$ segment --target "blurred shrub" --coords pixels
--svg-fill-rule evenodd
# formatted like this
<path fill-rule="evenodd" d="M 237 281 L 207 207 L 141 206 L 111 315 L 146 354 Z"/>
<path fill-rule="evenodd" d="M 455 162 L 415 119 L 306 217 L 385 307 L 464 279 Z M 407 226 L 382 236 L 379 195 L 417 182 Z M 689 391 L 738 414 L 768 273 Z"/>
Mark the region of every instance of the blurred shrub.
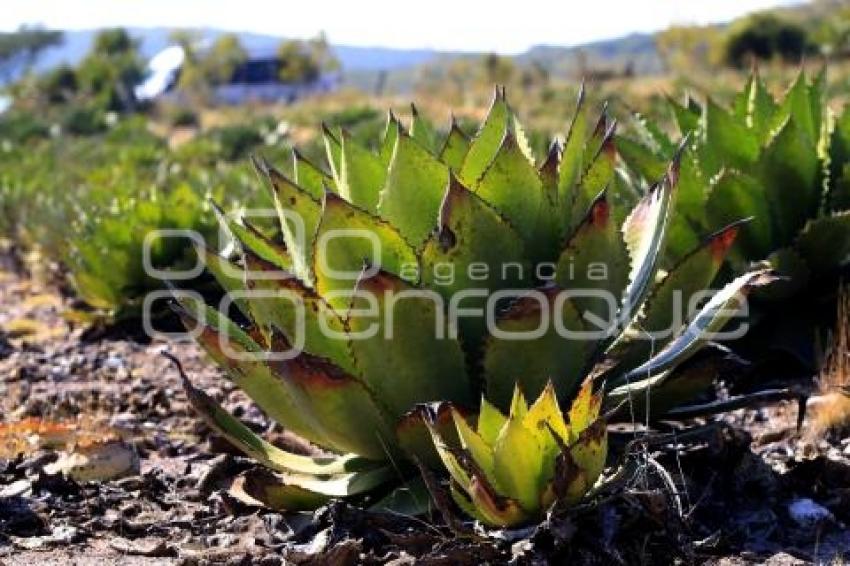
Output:
<path fill-rule="evenodd" d="M 801 25 L 770 13 L 764 13 L 753 15 L 736 21 L 729 31 L 724 44 L 724 59 L 728 64 L 740 68 L 748 65 L 754 60 L 763 60 L 780 59 L 786 62 L 797 63 L 807 54 L 814 52 L 815 46 L 809 39 L 806 29 Z"/>
<path fill-rule="evenodd" d="M 63 130 L 72 135 L 84 136 L 93 135 L 105 131 L 107 127 L 106 119 L 104 114 L 100 109 L 92 107 L 71 107 L 62 119 L 62 126 Z"/>
<path fill-rule="evenodd" d="M 0 139 L 15 143 L 25 143 L 33 139 L 44 138 L 49 135 L 49 127 L 45 122 L 33 113 L 25 111 L 12 111 L 0 116 Z"/>

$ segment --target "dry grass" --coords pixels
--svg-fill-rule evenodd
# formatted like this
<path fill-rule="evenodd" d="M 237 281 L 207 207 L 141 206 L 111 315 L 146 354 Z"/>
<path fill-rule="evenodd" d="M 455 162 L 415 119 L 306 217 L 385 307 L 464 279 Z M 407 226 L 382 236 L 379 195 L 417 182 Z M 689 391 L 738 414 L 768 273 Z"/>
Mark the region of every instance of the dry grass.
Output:
<path fill-rule="evenodd" d="M 819 394 L 810 400 L 809 407 L 812 415 L 810 432 L 816 436 L 820 436 L 831 430 L 844 429 L 850 427 L 850 287 L 845 286 L 839 293 L 836 329 L 832 342 L 832 346 L 818 380 Z"/>

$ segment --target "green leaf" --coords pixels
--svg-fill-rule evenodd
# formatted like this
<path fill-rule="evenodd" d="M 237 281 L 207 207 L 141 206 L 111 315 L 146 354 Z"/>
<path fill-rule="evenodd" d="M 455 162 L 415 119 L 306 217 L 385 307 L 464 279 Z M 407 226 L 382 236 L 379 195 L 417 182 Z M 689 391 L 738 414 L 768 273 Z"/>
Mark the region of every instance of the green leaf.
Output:
<path fill-rule="evenodd" d="M 499 434 L 494 447 L 494 479 L 501 493 L 517 501 L 527 512 L 532 513 L 539 511 L 543 486 L 539 484 L 543 463 L 544 452 L 537 439 L 524 425 L 520 418 L 510 418 Z"/>
<path fill-rule="evenodd" d="M 448 336 L 446 310 L 441 296 L 433 291 L 415 288 L 398 277 L 383 271 L 364 275 L 357 283 L 356 294 L 347 318 L 347 325 L 352 336 L 351 349 L 363 380 L 369 388 L 387 407 L 396 420 L 417 404 L 445 400 L 464 405 L 472 403 L 472 390 L 466 372 L 464 356 L 458 341 Z"/>
<path fill-rule="evenodd" d="M 493 160 L 509 127 L 510 116 L 511 112 L 505 99 L 504 91 L 497 88 L 487 116 L 480 129 L 471 143 L 458 176 L 461 182 L 467 186 L 474 186 L 478 180 Z"/>
<path fill-rule="evenodd" d="M 301 346 L 304 351 L 327 359 L 347 371 L 354 372 L 348 341 L 343 338 L 346 333 L 345 323 L 338 313 L 313 290 L 308 288 L 291 274 L 281 271 L 271 264 L 252 254 L 245 254 L 248 288 L 262 293 L 249 296 L 248 301 L 252 317 L 258 324 L 264 335 L 268 338 L 277 330 L 283 331 L 291 341 Z"/>
<path fill-rule="evenodd" d="M 449 176 L 449 170 L 426 150 L 403 132 L 397 131 L 397 144 L 389 169 L 378 207 L 379 214 L 397 228 L 402 235 L 417 248 L 422 244 L 437 224 L 438 214 Z"/>
<path fill-rule="evenodd" d="M 744 119 L 746 124 L 755 134 L 760 144 L 764 145 L 768 140 L 771 134 L 771 130 L 778 107 L 772 96 L 757 73 L 753 73 L 744 92 L 746 96 L 746 112 Z"/>
<path fill-rule="evenodd" d="M 461 168 L 469 149 L 471 143 L 469 139 L 458 126 L 456 120 L 452 117 L 451 128 L 439 155 L 440 161 L 447 165 L 451 170 L 457 173 Z"/>
<path fill-rule="evenodd" d="M 258 467 L 247 471 L 236 478 L 231 485 L 228 493 L 240 501 L 249 505 L 262 506 L 275 510 L 295 512 L 300 511 L 313 511 L 330 501 L 330 496 L 315 493 L 300 487 L 285 483 L 280 476 L 267 469 Z"/>
<path fill-rule="evenodd" d="M 702 127 L 705 142 L 700 145 L 701 153 L 699 157 L 702 163 L 703 171 L 709 175 L 714 175 L 724 167 L 733 167 L 745 170 L 755 162 L 759 154 L 759 146 L 754 134 L 747 129 L 745 125 L 738 121 L 723 108 L 709 99 L 705 107 L 702 118 Z"/>
<path fill-rule="evenodd" d="M 229 260 L 214 252 L 205 246 L 196 244 L 195 249 L 204 266 L 214 277 L 223 290 L 227 293 L 240 292 L 246 290 L 244 270 L 239 266 Z M 234 301 L 241 313 L 246 316 L 250 316 L 250 309 L 247 301 L 243 298 L 237 298 Z"/>
<path fill-rule="evenodd" d="M 458 309 L 483 309 L 490 293 L 500 289 L 521 286 L 524 279 L 529 278 L 522 239 L 509 223 L 484 201 L 468 190 L 452 174 L 440 211 L 438 228 L 427 240 L 422 252 L 422 286 L 438 291 L 448 301 L 456 301 Z M 482 338 L 485 330 L 484 314 L 459 317 L 462 342 L 468 351 L 473 351 Z"/>
<path fill-rule="evenodd" d="M 836 119 L 829 147 L 830 183 L 829 192 L 827 196 L 827 208 L 832 211 L 836 211 L 850 209 L 850 109 L 845 109 L 840 116 Z"/>
<path fill-rule="evenodd" d="M 725 228 L 712 235 L 698 248 L 690 253 L 669 271 L 647 298 L 642 311 L 633 325 L 626 331 L 633 340 L 627 345 L 628 353 L 620 356 L 621 364 L 629 365 L 633 362 L 645 359 L 673 339 L 687 321 L 692 301 L 703 291 L 709 289 L 725 259 L 741 228 L 740 223 L 736 223 Z"/>
<path fill-rule="evenodd" d="M 774 116 L 772 125 L 774 130 L 782 126 L 784 122 L 790 119 L 794 120 L 797 126 L 808 139 L 811 144 L 816 145 L 820 135 L 820 123 L 823 106 L 811 100 L 809 88 L 804 70 L 800 69 L 795 81 L 786 93 L 778 111 Z"/>
<path fill-rule="evenodd" d="M 630 322 L 639 311 L 648 292 L 655 279 L 666 241 L 666 235 L 672 208 L 671 204 L 674 191 L 678 181 L 679 164 L 678 157 L 671 165 L 666 177 L 648 193 L 633 209 L 623 225 L 623 236 L 631 261 L 631 267 L 625 292 L 620 319 L 623 323 Z"/>
<path fill-rule="evenodd" d="M 850 210 L 819 218 L 809 221 L 800 234 L 795 244 L 795 248 L 805 259 L 808 265 L 816 275 L 827 273 L 834 271 L 850 262 Z"/>
<path fill-rule="evenodd" d="M 379 150 L 379 159 L 385 168 L 389 167 L 397 141 L 399 132 L 403 131 L 403 127 L 390 109 L 387 118 L 387 122 L 383 138 Z"/>
<path fill-rule="evenodd" d="M 575 198 L 576 185 L 584 169 L 586 140 L 588 133 L 588 109 L 584 101 L 584 84 L 579 91 L 575 112 L 565 141 L 559 170 L 558 201 L 561 207 L 561 217 L 569 218 L 572 211 L 571 207 Z M 564 232 L 570 229 L 566 226 Z"/>
<path fill-rule="evenodd" d="M 331 131 L 329 127 L 323 121 L 322 126 L 322 131 L 323 139 L 326 151 L 326 158 L 331 170 L 332 175 L 334 182 L 334 189 L 338 192 L 341 185 L 342 164 L 342 149 L 340 141 L 341 132 L 335 133 Z"/>
<path fill-rule="evenodd" d="M 313 281 L 311 270 L 314 235 L 321 215 L 321 205 L 308 193 L 292 182 L 274 168 L 264 167 L 261 171 L 265 176 L 271 187 L 284 241 L 291 258 L 290 267 L 283 266 L 291 270 L 307 285 L 312 285 Z M 272 260 L 268 255 L 256 254 L 270 262 Z"/>
<path fill-rule="evenodd" d="M 313 199 L 317 200 L 321 199 L 326 187 L 334 187 L 333 178 L 310 161 L 300 153 L 297 149 L 293 149 L 293 161 L 294 183 L 310 195 Z"/>
<path fill-rule="evenodd" d="M 617 151 L 628 167 L 635 171 L 642 178 L 650 182 L 656 181 L 662 177 L 666 171 L 667 167 L 667 160 L 654 154 L 649 148 L 639 143 L 624 137 L 618 137 L 616 141 Z"/>
<path fill-rule="evenodd" d="M 233 416 L 211 397 L 204 392 L 194 387 L 184 375 L 183 386 L 190 404 L 204 419 L 209 425 L 247 455 L 271 469 L 286 473 L 327 476 L 356 473 L 375 469 L 375 463 L 352 454 L 340 456 L 311 457 L 296 454 L 280 449 L 264 440 Z"/>
<path fill-rule="evenodd" d="M 589 329 L 602 330 L 617 322 L 617 313 L 628 279 L 629 269 L 629 258 L 605 192 L 597 198 L 576 231 L 567 242 L 556 264 L 555 282 L 562 288 L 583 291 L 602 291 L 612 298 L 614 311 L 611 313 L 611 306 L 605 299 L 578 294 L 572 299 L 581 317 L 590 322 Z"/>
<path fill-rule="evenodd" d="M 486 397 L 498 407 L 507 408 L 516 385 L 524 392 L 532 396 L 539 395 L 551 379 L 562 398 L 569 399 L 580 382 L 592 342 L 580 335 L 568 336 L 566 332 L 579 333 L 585 330 L 580 314 L 567 294 L 562 295 L 560 305 L 556 300 L 564 290 L 553 285 L 516 300 L 496 321 L 496 328 L 501 335 L 490 335 L 485 343 L 483 364 L 486 387 Z"/>
<path fill-rule="evenodd" d="M 491 205 L 510 221 L 523 238 L 529 251 L 538 249 L 536 239 L 539 228 L 539 215 L 544 204 L 543 187 L 537 172 L 520 148 L 512 132 L 507 132 L 497 153 L 479 181 L 473 188 L 475 194 Z"/>
<path fill-rule="evenodd" d="M 773 220 L 773 248 L 790 244 L 797 233 L 805 224 L 807 219 L 814 216 L 820 203 L 821 168 L 819 164 L 815 143 L 797 123 L 793 115 L 766 147 L 759 163 L 757 174 L 766 191 L 765 197 L 771 208 L 771 216 Z"/>
<path fill-rule="evenodd" d="M 430 123 L 425 118 L 421 116 L 414 104 L 411 104 L 412 120 L 411 122 L 410 137 L 418 143 L 429 152 L 434 152 L 436 147 L 436 135 Z"/>
<path fill-rule="evenodd" d="M 314 260 L 314 270 L 317 290 L 322 297 L 337 310 L 344 310 L 348 307 L 350 296 L 365 262 L 406 278 L 412 282 L 416 282 L 419 264 L 415 252 L 394 227 L 382 220 L 352 205 L 333 193 L 326 193 L 321 218 L 316 234 Z"/>
<path fill-rule="evenodd" d="M 673 112 L 680 134 L 684 136 L 696 131 L 699 127 L 702 110 L 693 99 L 689 99 L 687 105 L 682 105 L 669 96 L 666 101 Z"/>
<path fill-rule="evenodd" d="M 705 209 L 709 224 L 716 226 L 726 225 L 744 218 L 753 218 L 741 231 L 738 244 L 731 254 L 737 258 L 739 264 L 767 257 L 774 243 L 771 212 L 769 202 L 764 198 L 763 189 L 758 182 L 748 175 L 731 170 L 724 171 L 715 183 L 709 196 Z"/>
<path fill-rule="evenodd" d="M 377 211 L 380 190 L 384 185 L 386 174 L 386 169 L 379 158 L 353 140 L 350 134 L 343 130 L 341 146 L 341 170 L 338 185 L 340 195 L 351 203 L 373 214 Z"/>
<path fill-rule="evenodd" d="M 728 284 L 715 295 L 711 299 L 695 316 L 682 333 L 651 359 L 630 371 L 614 383 L 618 384 L 650 377 L 664 372 L 685 361 L 715 336 L 734 315 L 739 311 L 747 296 L 753 289 L 770 283 L 774 278 L 767 269 L 748 273 L 737 278 Z"/>
<path fill-rule="evenodd" d="M 594 200 L 613 180 L 615 172 L 616 160 L 616 149 L 614 141 L 614 126 L 612 125 L 605 133 L 600 143 L 599 150 L 594 154 L 588 154 L 592 160 L 587 167 L 576 188 L 571 205 L 571 216 L 570 229 L 574 228 L 582 221 Z"/>

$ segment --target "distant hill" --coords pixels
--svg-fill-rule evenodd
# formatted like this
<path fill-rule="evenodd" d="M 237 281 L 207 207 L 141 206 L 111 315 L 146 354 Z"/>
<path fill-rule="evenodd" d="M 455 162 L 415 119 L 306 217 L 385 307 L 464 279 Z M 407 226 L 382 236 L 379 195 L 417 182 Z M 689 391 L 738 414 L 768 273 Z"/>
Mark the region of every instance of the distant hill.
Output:
<path fill-rule="evenodd" d="M 362 47 L 334 45 L 334 51 L 345 69 L 353 71 L 367 71 L 390 70 L 417 65 L 432 60 L 442 54 L 436 51 L 427 49 L 399 49 L 379 47 Z M 98 30 L 73 30 L 64 32 L 64 44 L 46 50 L 36 63 L 36 70 L 45 70 L 63 63 L 74 65 L 80 61 L 89 50 Z M 168 37 L 171 30 L 164 28 L 128 28 L 129 33 L 139 40 L 142 54 L 146 57 L 150 57 L 169 45 Z M 246 32 L 238 34 L 244 46 L 250 51 L 273 51 L 284 38 Z M 198 30 L 203 39 L 211 41 L 226 32 L 214 29 Z"/>
<path fill-rule="evenodd" d="M 521 65 L 535 62 L 545 66 L 554 77 L 575 77 L 584 68 L 622 71 L 628 64 L 635 73 L 646 74 L 660 72 L 661 64 L 656 52 L 653 35 L 648 34 L 633 34 L 625 37 L 571 47 L 543 45 L 534 47 L 514 58 Z M 417 67 L 424 64 L 443 65 L 455 58 L 477 56 L 481 53 L 444 52 L 428 49 L 400 49 L 381 47 L 362 47 L 333 45 L 334 52 L 341 63 L 348 84 L 371 91 L 378 82 L 386 81 L 389 90 L 404 91 L 411 87 Z M 97 30 L 65 31 L 63 44 L 46 50 L 35 64 L 36 71 L 43 71 L 63 63 L 76 65 L 90 49 Z M 169 45 L 168 37 L 171 30 L 167 28 L 128 28 L 131 35 L 139 40 L 142 55 L 149 58 Z M 238 34 L 245 48 L 254 52 L 273 52 L 284 38 L 246 32 Z M 210 42 L 225 32 L 217 29 L 197 29 L 202 39 Z M 381 80 L 381 73 L 387 73 Z"/>

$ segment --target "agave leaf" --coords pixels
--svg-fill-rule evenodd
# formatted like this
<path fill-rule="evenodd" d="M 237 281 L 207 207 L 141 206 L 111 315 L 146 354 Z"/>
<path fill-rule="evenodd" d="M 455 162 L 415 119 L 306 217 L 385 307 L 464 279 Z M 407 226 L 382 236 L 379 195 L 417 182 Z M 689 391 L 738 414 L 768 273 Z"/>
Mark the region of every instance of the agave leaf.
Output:
<path fill-rule="evenodd" d="M 309 194 L 273 168 L 264 166 L 263 171 L 272 189 L 284 241 L 291 257 L 291 267 L 287 268 L 294 272 L 296 276 L 308 285 L 312 285 L 313 279 L 310 267 L 312 263 L 312 251 L 314 236 L 321 214 L 321 205 Z M 271 261 L 268 256 L 257 254 L 264 259 Z"/>
<path fill-rule="evenodd" d="M 567 503 L 569 504 L 582 497 L 591 489 L 604 469 L 608 451 L 607 446 L 607 432 L 605 420 L 599 417 L 578 434 L 577 440 L 569 447 L 571 460 L 581 471 L 574 484 L 568 491 Z"/>
<path fill-rule="evenodd" d="M 815 101 L 811 100 L 811 95 L 804 70 L 801 68 L 794 82 L 785 94 L 779 109 L 775 114 L 772 121 L 772 130 L 777 131 L 787 120 L 793 120 L 802 133 L 806 136 L 809 143 L 816 145 L 820 135 L 820 124 L 822 108 L 818 103 L 815 107 Z"/>
<path fill-rule="evenodd" d="M 569 217 L 571 211 L 570 207 L 575 199 L 576 186 L 584 168 L 585 158 L 585 148 L 588 132 L 588 109 L 584 101 L 584 84 L 578 94 L 576 108 L 565 142 L 559 170 L 558 199 L 561 209 L 561 217 Z"/>
<path fill-rule="evenodd" d="M 649 120 L 637 111 L 632 113 L 635 126 L 643 142 L 654 151 L 665 154 L 671 154 L 675 152 L 676 146 L 667 134 L 659 128 L 658 123 Z M 656 177 L 649 177 L 657 180 L 663 173 L 663 168 Z"/>
<path fill-rule="evenodd" d="M 458 457 L 458 451 L 454 450 L 444 439 L 439 431 L 429 422 L 425 420 L 425 424 L 428 428 L 435 448 L 443 464 L 453 480 L 464 490 L 468 490 L 471 483 L 471 478 L 470 473 Z"/>
<path fill-rule="evenodd" d="M 827 210 L 836 211 L 850 209 L 850 110 L 845 110 L 836 120 L 829 147 L 830 183 L 829 192 L 827 196 Z"/>
<path fill-rule="evenodd" d="M 297 150 L 293 148 L 293 171 L 294 175 L 293 179 L 295 184 L 306 192 L 315 200 L 320 200 L 326 187 L 333 186 L 333 178 L 320 168 L 305 157 Z"/>
<path fill-rule="evenodd" d="M 505 134 L 508 130 L 511 113 L 506 101 L 503 90 L 497 88 L 487 116 L 484 122 L 469 147 L 458 176 L 461 182 L 466 186 L 474 186 L 478 180 L 490 164 L 498 151 Z"/>
<path fill-rule="evenodd" d="M 244 272 L 242 268 L 234 263 L 209 249 L 206 245 L 195 244 L 196 253 L 197 253 L 207 270 L 211 272 L 216 280 L 224 291 L 228 293 L 245 291 L 246 290 Z M 241 313 L 246 316 L 250 317 L 250 311 L 248 303 L 242 298 L 238 298 L 233 301 Z"/>
<path fill-rule="evenodd" d="M 395 419 L 399 418 L 416 404 L 444 400 L 468 405 L 472 400 L 472 391 L 466 372 L 464 356 L 458 341 L 447 337 L 447 322 L 442 297 L 433 291 L 427 291 L 413 287 L 398 277 L 382 271 L 372 274 L 365 274 L 357 281 L 356 294 L 347 318 L 348 327 L 353 336 L 351 347 L 359 373 L 368 387 L 388 408 Z M 371 300 L 377 305 L 374 311 L 367 306 Z M 371 329 L 373 336 L 364 337 Z M 420 363 L 425 358 L 429 363 Z"/>
<path fill-rule="evenodd" d="M 680 335 L 673 340 L 655 356 L 646 362 L 626 373 L 622 379 L 613 384 L 619 385 L 622 380 L 626 382 L 652 376 L 668 370 L 685 361 L 707 342 L 739 311 L 747 296 L 753 289 L 767 284 L 774 280 L 768 269 L 748 273 L 735 279 L 718 292 L 695 316 Z"/>
<path fill-rule="evenodd" d="M 326 193 L 321 217 L 316 234 L 314 260 L 314 272 L 316 280 L 316 289 L 323 298 L 336 309 L 342 311 L 348 307 L 351 293 L 361 272 L 364 262 L 408 278 L 414 282 L 418 274 L 418 260 L 413 249 L 396 229 L 384 221 L 352 205 L 333 193 Z"/>
<path fill-rule="evenodd" d="M 366 471 L 325 477 L 305 474 L 282 473 L 281 477 L 284 483 L 317 493 L 333 497 L 347 497 L 362 494 L 380 487 L 395 476 L 395 472 L 389 468 L 385 467 Z"/>
<path fill-rule="evenodd" d="M 264 468 L 254 468 L 236 477 L 231 485 L 228 493 L 240 501 L 249 505 L 262 506 L 281 511 L 310 511 L 318 508 L 330 501 L 330 496 L 317 493 L 284 482 L 280 476 Z"/>
<path fill-rule="evenodd" d="M 384 185 L 386 176 L 386 169 L 379 158 L 368 150 L 357 143 L 347 132 L 343 131 L 341 143 L 341 171 L 338 186 L 340 195 L 349 202 L 371 213 L 376 213 L 381 189 Z"/>
<path fill-rule="evenodd" d="M 328 440 L 322 445 L 338 451 L 357 453 L 369 458 L 383 460 L 397 456 L 399 451 L 395 442 L 394 421 L 380 400 L 358 379 L 325 359 L 303 352 L 294 358 L 267 362 L 274 372 L 300 406 L 316 419 Z M 285 352 L 292 347 L 283 336 L 278 336 L 273 346 L 275 352 Z M 349 426 L 356 422 L 359 426 Z"/>
<path fill-rule="evenodd" d="M 477 509 L 473 503 L 462 489 L 454 482 L 450 486 L 450 492 L 453 500 L 465 514 L 483 523 L 487 522 L 487 520 Z"/>
<path fill-rule="evenodd" d="M 469 493 L 472 502 L 480 517 L 487 523 L 494 526 L 513 526 L 521 524 L 527 521 L 529 516 L 515 500 L 498 495 L 490 485 L 482 478 L 474 477 L 470 484 Z"/>
<path fill-rule="evenodd" d="M 667 102 L 672 111 L 679 130 L 682 135 L 687 135 L 695 131 L 699 128 L 700 120 L 702 113 L 702 109 L 690 98 L 688 105 L 682 105 L 668 96 Z"/>
<path fill-rule="evenodd" d="M 403 127 L 399 120 L 395 117 L 394 113 L 390 110 L 387 117 L 387 122 L 378 155 L 381 162 L 385 168 L 388 168 L 392 159 L 398 137 L 399 132 L 403 131 Z"/>
<path fill-rule="evenodd" d="M 416 247 L 420 246 L 434 228 L 449 176 L 449 169 L 434 157 L 423 147 L 401 131 L 397 131 L 396 136 L 397 142 L 378 207 L 380 215 L 396 227 L 403 236 Z"/>
<path fill-rule="evenodd" d="M 498 407 L 506 407 L 517 385 L 525 392 L 535 396 L 539 395 L 550 380 L 554 382 L 560 394 L 567 399 L 576 388 L 589 354 L 590 342 L 581 334 L 585 329 L 578 312 L 567 296 L 563 295 L 560 311 L 556 311 L 558 295 L 564 291 L 554 285 L 516 300 L 496 321 L 496 328 L 503 336 L 492 335 L 485 342 L 483 364 L 487 398 Z M 564 338 L 565 331 L 576 333 L 576 337 Z M 545 332 L 535 338 L 536 330 L 545 327 Z"/>
<path fill-rule="evenodd" d="M 666 233 L 669 222 L 672 196 L 678 181 L 679 164 L 678 160 L 674 160 L 665 178 L 657 185 L 636 205 L 627 218 L 623 226 L 623 236 L 631 261 L 631 266 L 621 312 L 620 320 L 624 323 L 630 322 L 639 311 L 654 279 L 663 253 L 666 240 Z"/>
<path fill-rule="evenodd" d="M 616 124 L 612 124 L 606 132 L 600 143 L 599 150 L 594 153 L 586 154 L 590 161 L 583 175 L 580 179 L 573 196 L 571 221 L 570 225 L 571 229 L 577 226 L 581 221 L 594 200 L 613 180 L 616 162 L 616 149 L 614 139 L 614 133 Z"/>
<path fill-rule="evenodd" d="M 305 439 L 336 451 L 357 453 L 372 459 L 382 460 L 395 451 L 394 435 L 390 427 L 387 415 L 373 399 L 361 382 L 327 360 L 304 352 L 293 352 L 293 345 L 281 334 L 273 335 L 268 353 L 233 323 L 214 309 L 207 307 L 205 314 L 206 321 L 198 341 L 214 360 L 227 369 L 235 384 L 241 389 L 269 416 Z M 195 312 L 184 307 L 179 313 L 190 329 L 197 325 Z M 346 425 L 355 421 L 363 425 L 354 428 Z"/>
<path fill-rule="evenodd" d="M 493 405 L 482 396 L 476 431 L 487 445 L 494 445 L 500 432 L 508 419 Z"/>
<path fill-rule="evenodd" d="M 225 230 L 230 235 L 242 251 L 248 250 L 274 264 L 281 269 L 291 269 L 292 261 L 286 247 L 273 242 L 265 236 L 255 227 L 245 220 L 240 223 L 233 217 L 227 214 L 213 202 L 213 207 L 220 223 Z"/>
<path fill-rule="evenodd" d="M 755 162 L 759 154 L 759 145 L 753 133 L 748 130 L 745 125 L 739 122 L 722 107 L 709 99 L 704 109 L 701 126 L 704 138 L 710 142 L 700 144 L 700 158 L 704 171 L 713 176 L 724 167 L 734 167 L 745 170 Z"/>
<path fill-rule="evenodd" d="M 599 297 L 579 294 L 572 299 L 582 319 L 589 322 L 588 328 L 604 330 L 616 322 L 617 310 L 622 299 L 622 292 L 628 280 L 629 258 L 604 191 L 598 196 L 574 234 L 569 239 L 556 264 L 556 282 L 561 288 L 604 293 L 613 300 L 613 313 L 609 302 Z"/>
<path fill-rule="evenodd" d="M 725 259 L 741 228 L 739 223 L 735 223 L 710 236 L 703 245 L 690 253 L 667 273 L 662 281 L 653 289 L 635 323 L 626 331 L 633 339 L 628 345 L 628 352 L 621 354 L 621 363 L 627 365 L 647 357 L 673 339 L 676 333 L 687 321 L 690 304 L 701 291 L 709 288 Z"/>
<path fill-rule="evenodd" d="M 482 437 L 472 429 L 463 416 L 456 410 L 452 407 L 452 416 L 460 443 L 462 448 L 473 460 L 477 469 L 478 474 L 468 474 L 471 479 L 476 475 L 483 475 L 484 479 L 489 482 L 494 481 L 495 477 L 495 467 L 493 447 L 485 443 Z"/>
<path fill-rule="evenodd" d="M 419 113 L 415 105 L 411 103 L 412 118 L 410 132 L 410 137 L 418 143 L 427 151 L 433 153 L 436 147 L 436 135 L 431 124 Z"/>
<path fill-rule="evenodd" d="M 815 143 L 797 123 L 793 115 L 782 127 L 779 132 L 768 144 L 759 163 L 758 173 L 760 182 L 766 187 L 766 198 L 770 205 L 774 222 L 774 248 L 777 242 L 782 245 L 789 244 L 808 219 L 814 215 L 820 203 L 820 180 L 821 170 L 818 160 Z"/>
<path fill-rule="evenodd" d="M 746 111 L 744 118 L 746 125 L 755 133 L 760 145 L 765 144 L 771 134 L 771 129 L 778 107 L 772 96 L 767 89 L 758 73 L 754 72 L 751 76 L 744 92 L 746 99 Z"/>
<path fill-rule="evenodd" d="M 823 274 L 828 273 L 850 263 L 850 210 L 836 213 L 809 221 L 800 234 L 795 244 L 795 248 L 805 259 L 814 274 Z"/>
<path fill-rule="evenodd" d="M 207 424 L 245 454 L 272 469 L 280 472 L 326 476 L 361 472 L 375 469 L 375 463 L 354 455 L 312 457 L 291 453 L 268 443 L 233 416 L 211 397 L 204 392 L 194 387 L 188 379 L 183 379 L 183 386 L 190 404 L 204 419 Z"/>
<path fill-rule="evenodd" d="M 571 405 L 568 415 L 569 431 L 569 442 L 572 443 L 576 441 L 581 433 L 597 420 L 601 408 L 602 396 L 602 392 L 594 393 L 593 389 L 594 385 L 592 379 L 586 379 L 583 383 Z"/>
<path fill-rule="evenodd" d="M 537 172 L 520 147 L 513 133 L 507 132 L 495 156 L 478 183 L 473 188 L 475 194 L 491 205 L 509 220 L 526 242 L 528 251 L 537 249 L 535 238 L 537 234 L 540 211 L 544 204 L 543 187 Z"/>
<path fill-rule="evenodd" d="M 334 188 L 338 193 L 341 186 L 342 164 L 342 146 L 340 141 L 341 131 L 338 130 L 337 133 L 332 132 L 326 124 L 322 122 L 322 132 L 326 153 L 326 158 L 331 170 L 332 176 L 334 180 Z"/>
<path fill-rule="evenodd" d="M 409 411 L 399 419 L 396 428 L 396 434 L 399 444 L 407 455 L 415 458 L 424 464 L 435 469 L 440 467 L 441 458 L 435 447 L 431 432 L 432 428 L 447 447 L 460 448 L 460 443 L 451 413 L 451 407 L 449 403 L 440 402 L 432 405 L 419 405 Z"/>
<path fill-rule="evenodd" d="M 764 257 L 770 252 L 773 242 L 770 205 L 764 197 L 757 182 L 751 176 L 735 171 L 724 171 L 715 183 L 706 203 L 706 215 L 711 225 L 726 225 L 742 218 L 753 218 L 741 232 L 736 248 L 740 249 L 740 254 L 733 250 L 732 255 L 742 263 L 748 258 Z"/>
<path fill-rule="evenodd" d="M 177 311 L 187 328 L 195 328 L 205 320 L 197 341 L 213 360 L 226 369 L 230 378 L 271 418 L 303 438 L 327 447 L 329 440 L 319 423 L 309 411 L 309 406 L 302 404 L 298 398 L 265 362 L 262 348 L 257 344 L 234 323 L 210 307 L 187 304 L 185 300 L 177 299 L 180 305 Z M 247 358 L 239 360 L 234 353 Z M 201 320 L 199 309 L 204 314 Z M 248 360 L 247 354 L 254 355 Z"/>
<path fill-rule="evenodd" d="M 458 126 L 456 120 L 452 116 L 451 128 L 443 146 L 439 154 L 439 160 L 456 173 L 460 170 L 467 154 L 471 143 L 469 139 L 463 131 Z"/>
<path fill-rule="evenodd" d="M 724 347 L 708 344 L 705 348 L 676 368 L 650 378 L 620 386 L 606 393 L 605 400 L 606 409 L 620 408 L 612 420 L 622 421 L 633 420 L 643 422 L 647 417 L 647 408 L 651 419 L 658 419 L 671 409 L 690 403 L 712 388 L 723 371 L 733 368 L 739 369 L 747 364 Z"/>
<path fill-rule="evenodd" d="M 648 180 L 656 180 L 661 178 L 666 171 L 668 163 L 666 159 L 657 155 L 644 145 L 624 137 L 618 137 L 616 144 L 618 153 L 625 163 L 641 177 Z"/>
<path fill-rule="evenodd" d="M 519 235 L 509 223 L 485 202 L 463 186 L 452 175 L 441 206 L 438 229 L 427 240 L 422 252 L 422 274 L 423 286 L 434 289 L 448 301 L 455 300 L 461 309 L 479 309 L 484 307 L 490 294 L 498 289 L 519 287 L 525 275 L 524 246 Z M 462 340 L 468 351 L 474 351 L 484 335 L 485 323 L 483 316 L 465 316 L 458 321 Z M 471 290 L 464 295 L 460 292 Z"/>
<path fill-rule="evenodd" d="M 541 489 L 539 483 L 542 471 L 544 452 L 536 436 L 524 426 L 524 419 L 510 418 L 501 430 L 493 449 L 494 483 L 499 486 L 499 493 L 517 501 L 528 513 L 534 513 L 539 509 Z"/>
<path fill-rule="evenodd" d="M 287 336 L 303 338 L 303 348 L 306 352 L 326 358 L 346 371 L 355 371 L 347 340 L 343 339 L 346 334 L 346 326 L 340 315 L 313 290 L 309 288 L 290 274 L 279 270 L 273 265 L 249 253 L 244 257 L 248 272 L 247 283 L 249 289 L 262 292 L 249 297 L 249 306 L 253 319 L 257 321 L 268 340 L 276 329 L 283 331 Z"/>
<path fill-rule="evenodd" d="M 703 236 L 706 232 L 740 219 L 741 217 L 736 217 L 728 222 L 710 225 L 706 229 L 706 206 L 708 181 L 703 178 L 693 153 L 688 151 L 681 156 L 675 200 L 675 213 L 671 216 L 665 252 L 667 266 L 679 261 L 688 253 L 700 244 Z"/>

